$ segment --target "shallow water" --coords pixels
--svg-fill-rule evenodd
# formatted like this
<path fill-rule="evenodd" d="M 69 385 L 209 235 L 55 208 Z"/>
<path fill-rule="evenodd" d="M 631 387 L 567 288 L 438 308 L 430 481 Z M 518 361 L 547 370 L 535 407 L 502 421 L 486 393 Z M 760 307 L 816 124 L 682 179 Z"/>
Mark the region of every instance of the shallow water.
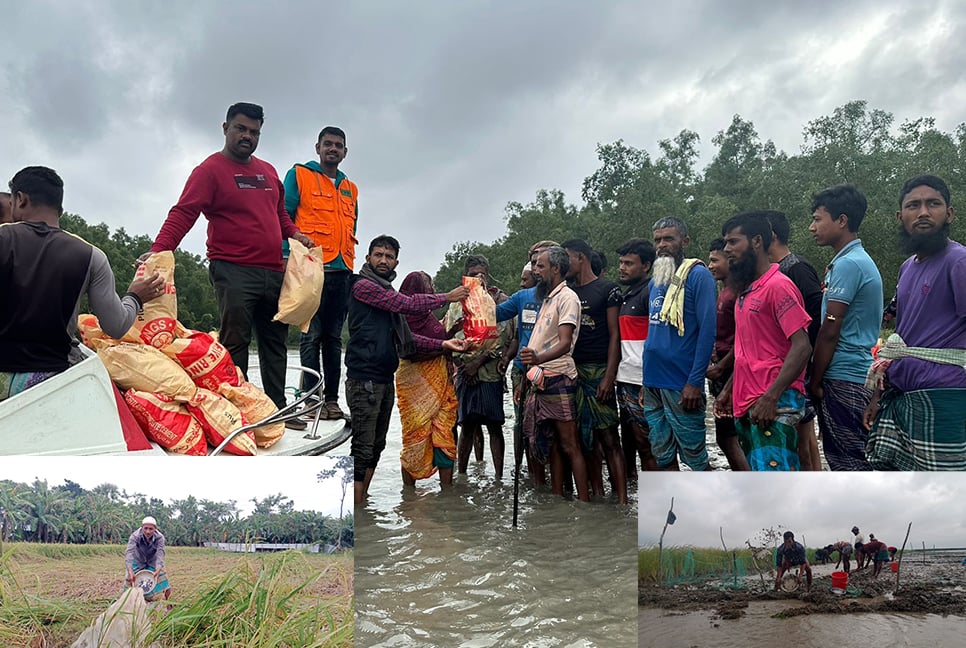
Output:
<path fill-rule="evenodd" d="M 394 412 L 387 449 L 373 479 L 368 506 L 355 512 L 356 646 L 389 647 L 437 646 L 619 647 L 636 647 L 636 496 L 623 508 L 610 499 L 584 504 L 535 491 L 521 479 L 520 526 L 512 528 L 512 416 L 504 427 L 507 442 L 505 478 L 496 482 L 487 445 L 485 462 L 471 461 L 467 476 L 459 477 L 453 490 L 441 494 L 437 477 L 419 482 L 415 491 L 403 492 L 399 471 L 400 423 Z"/>
<path fill-rule="evenodd" d="M 775 614 L 794 605 L 788 601 L 763 601 L 750 603 L 744 616 L 735 620 L 717 619 L 712 611 L 681 613 L 651 608 L 640 608 L 639 627 L 639 647 L 667 648 L 672 646 L 738 648 L 772 647 L 779 643 L 804 648 L 823 648 L 840 645 L 859 645 L 886 648 L 961 645 L 966 620 L 958 616 L 943 616 L 932 614 L 885 614 L 873 613 L 800 615 L 782 619 L 770 618 Z"/>

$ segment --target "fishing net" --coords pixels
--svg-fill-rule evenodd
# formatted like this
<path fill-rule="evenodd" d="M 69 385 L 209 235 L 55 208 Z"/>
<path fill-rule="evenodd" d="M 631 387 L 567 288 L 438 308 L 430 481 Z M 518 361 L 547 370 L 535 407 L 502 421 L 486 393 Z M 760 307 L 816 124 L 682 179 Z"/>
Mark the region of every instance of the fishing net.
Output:
<path fill-rule="evenodd" d="M 747 585 L 747 577 L 756 573 L 747 552 L 727 552 L 720 550 L 685 548 L 665 548 L 661 555 L 660 562 L 660 582 L 666 585 L 699 585 L 717 587 L 724 589 L 744 589 Z M 642 550 L 639 560 L 640 577 L 647 581 L 657 577 L 656 561 L 645 553 L 651 550 Z M 653 558 L 658 557 L 655 549 Z"/>

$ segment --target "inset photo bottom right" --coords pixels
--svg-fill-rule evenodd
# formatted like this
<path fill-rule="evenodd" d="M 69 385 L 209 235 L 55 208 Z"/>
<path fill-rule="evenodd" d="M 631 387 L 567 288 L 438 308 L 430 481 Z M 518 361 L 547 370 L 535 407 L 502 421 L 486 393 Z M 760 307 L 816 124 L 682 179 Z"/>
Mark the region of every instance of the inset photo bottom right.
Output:
<path fill-rule="evenodd" d="M 966 473 L 874 473 L 774 474 L 736 473 L 671 474 L 640 473 L 638 556 L 639 648 L 677 645 L 751 648 L 774 645 L 777 640 L 803 648 L 856 643 L 886 648 L 890 646 L 951 645 L 961 642 L 966 609 Z"/>

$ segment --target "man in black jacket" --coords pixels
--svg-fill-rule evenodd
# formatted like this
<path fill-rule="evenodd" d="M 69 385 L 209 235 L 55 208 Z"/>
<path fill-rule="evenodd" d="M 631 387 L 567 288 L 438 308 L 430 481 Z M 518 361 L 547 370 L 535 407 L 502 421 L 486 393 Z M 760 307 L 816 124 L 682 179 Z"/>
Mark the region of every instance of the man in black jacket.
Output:
<path fill-rule="evenodd" d="M 346 394 L 353 430 L 351 454 L 354 459 L 354 502 L 359 505 L 365 501 L 375 468 L 385 447 L 389 422 L 395 398 L 393 378 L 401 355 L 406 356 L 419 352 L 462 351 L 468 347 L 465 340 L 439 340 L 411 334 L 402 315 L 426 313 L 449 303 L 464 300 L 470 291 L 462 285 L 444 294 L 419 294 L 408 296 L 397 292 L 392 286 L 398 261 L 399 242 L 391 236 L 380 235 L 370 243 L 366 261 L 352 285 L 348 309 L 349 336 L 345 356 L 347 371 Z"/>

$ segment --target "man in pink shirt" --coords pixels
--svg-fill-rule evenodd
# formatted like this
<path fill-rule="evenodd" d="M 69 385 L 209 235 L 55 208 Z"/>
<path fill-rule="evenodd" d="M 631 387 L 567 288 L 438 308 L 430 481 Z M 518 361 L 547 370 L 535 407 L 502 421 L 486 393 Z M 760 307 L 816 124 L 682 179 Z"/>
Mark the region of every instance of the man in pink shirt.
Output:
<path fill-rule="evenodd" d="M 253 329 L 257 341 L 263 389 L 279 408 L 285 407 L 284 386 L 288 325 L 271 320 L 276 313 L 284 271 L 281 247 L 283 238 L 293 238 L 312 248 L 313 242 L 297 229 L 284 208 L 284 190 L 274 167 L 254 156 L 264 118 L 262 106 L 248 103 L 237 103 L 229 107 L 223 127 L 225 147 L 205 160 L 190 174 L 178 203 L 172 207 L 151 249 L 151 253 L 175 249 L 203 212 L 208 222 L 207 255 L 209 262 L 209 273 L 220 311 L 220 341 L 228 350 L 234 362 L 247 376 L 249 347 Z M 305 429 L 304 421 L 286 421 L 286 427 Z"/>
<path fill-rule="evenodd" d="M 801 293 L 768 257 L 768 249 L 771 243 L 771 225 L 761 213 L 749 212 L 732 217 L 722 229 L 731 278 L 739 295 L 735 311 L 736 328 L 734 374 L 715 402 L 715 414 L 719 416 L 733 412 L 741 446 L 752 470 L 800 470 L 796 426 L 805 412 L 804 371 L 811 350 L 806 331 L 810 318 L 805 310 Z"/>

